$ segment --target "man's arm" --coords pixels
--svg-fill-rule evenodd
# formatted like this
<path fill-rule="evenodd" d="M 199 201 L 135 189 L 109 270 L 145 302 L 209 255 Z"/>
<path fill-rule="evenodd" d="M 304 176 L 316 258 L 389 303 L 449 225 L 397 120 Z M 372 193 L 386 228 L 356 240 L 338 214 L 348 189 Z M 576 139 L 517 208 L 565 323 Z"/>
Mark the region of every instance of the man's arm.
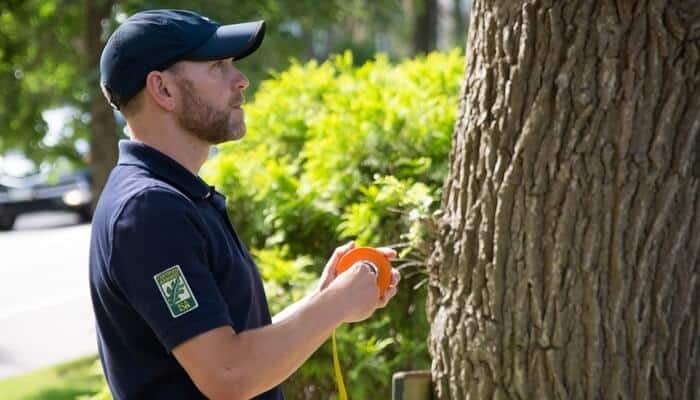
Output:
<path fill-rule="evenodd" d="M 379 301 L 375 274 L 365 267 L 357 265 L 333 281 L 326 289 L 312 295 L 284 318 L 268 326 L 236 334 L 230 326 L 213 329 L 190 339 L 172 349 L 174 355 L 200 390 L 209 398 L 243 400 L 264 392 L 279 384 L 295 371 L 326 339 L 340 323 L 362 320 L 370 316 L 375 309 L 385 304 L 395 292 L 395 288 L 385 299 Z"/>
<path fill-rule="evenodd" d="M 320 294 L 320 291 L 316 290 L 306 295 L 301 299 L 296 302 L 289 305 L 280 312 L 273 316 L 272 317 L 272 323 L 275 324 L 280 322 L 296 313 L 306 305 L 307 303 Z"/>

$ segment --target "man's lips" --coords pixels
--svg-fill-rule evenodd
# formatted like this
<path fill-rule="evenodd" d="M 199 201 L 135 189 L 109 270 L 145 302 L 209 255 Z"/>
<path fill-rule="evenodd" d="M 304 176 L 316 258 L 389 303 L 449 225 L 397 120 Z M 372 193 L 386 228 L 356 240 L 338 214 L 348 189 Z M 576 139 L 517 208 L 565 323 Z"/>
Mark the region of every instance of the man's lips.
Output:
<path fill-rule="evenodd" d="M 242 104 L 245 102 L 245 98 L 241 95 L 238 96 L 237 96 L 230 102 L 230 106 L 235 109 L 241 109 Z"/>

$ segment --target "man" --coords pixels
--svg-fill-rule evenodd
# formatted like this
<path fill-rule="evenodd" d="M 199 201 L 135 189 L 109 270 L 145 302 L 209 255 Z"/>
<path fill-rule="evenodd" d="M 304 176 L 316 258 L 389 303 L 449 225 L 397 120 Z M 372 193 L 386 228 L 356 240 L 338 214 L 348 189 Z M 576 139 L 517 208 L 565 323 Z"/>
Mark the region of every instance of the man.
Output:
<path fill-rule="evenodd" d="M 115 399 L 283 399 L 279 384 L 295 371 L 327 338 L 340 323 L 365 319 L 395 295 L 399 276 L 396 270 L 385 298 L 379 299 L 375 273 L 361 263 L 336 278 L 335 267 L 340 257 L 353 247 L 352 242 L 336 249 L 327 264 L 316 291 L 271 319 L 257 267 L 227 218 L 224 197 L 197 176 L 211 145 L 244 137 L 243 92 L 250 83 L 233 63 L 255 51 L 264 38 L 263 21 L 221 26 L 192 12 L 169 10 L 140 12 L 123 23 L 108 40 L 101 58 L 101 84 L 107 100 L 125 116 L 132 139 L 119 143 L 119 162 L 110 175 L 94 214 L 90 259 L 91 294 L 96 318 L 99 350 L 106 377 Z M 381 250 L 391 259 L 396 253 L 388 248 Z"/>

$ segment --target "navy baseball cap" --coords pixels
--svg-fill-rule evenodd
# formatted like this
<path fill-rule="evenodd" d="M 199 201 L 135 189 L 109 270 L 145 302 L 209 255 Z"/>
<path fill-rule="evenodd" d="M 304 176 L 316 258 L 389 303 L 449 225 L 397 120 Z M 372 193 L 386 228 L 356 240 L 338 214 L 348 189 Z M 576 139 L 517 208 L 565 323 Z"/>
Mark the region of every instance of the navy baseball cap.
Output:
<path fill-rule="evenodd" d="M 265 29 L 265 21 L 258 21 L 226 25 L 221 25 L 194 12 L 181 10 L 150 10 L 134 14 L 118 27 L 108 40 L 103 50 L 100 61 L 101 85 L 106 96 L 113 107 L 117 109 L 136 95 L 145 85 L 146 76 L 152 71 L 165 69 L 177 62 L 183 60 L 200 61 L 230 58 L 239 60 L 253 53 L 260 45 L 264 37 Z"/>

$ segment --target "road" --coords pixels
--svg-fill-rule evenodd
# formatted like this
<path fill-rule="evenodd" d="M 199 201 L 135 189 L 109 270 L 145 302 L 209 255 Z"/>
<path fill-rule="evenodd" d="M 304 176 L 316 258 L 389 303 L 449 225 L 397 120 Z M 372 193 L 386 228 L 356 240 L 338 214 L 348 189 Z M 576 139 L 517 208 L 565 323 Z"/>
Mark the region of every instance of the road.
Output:
<path fill-rule="evenodd" d="M 0 379 L 20 374 L 39 368 L 82 356 L 96 353 L 96 339 L 88 286 L 88 255 L 90 226 L 86 224 L 77 225 L 77 216 L 67 213 L 39 213 L 19 217 L 13 231 L 0 233 Z"/>

